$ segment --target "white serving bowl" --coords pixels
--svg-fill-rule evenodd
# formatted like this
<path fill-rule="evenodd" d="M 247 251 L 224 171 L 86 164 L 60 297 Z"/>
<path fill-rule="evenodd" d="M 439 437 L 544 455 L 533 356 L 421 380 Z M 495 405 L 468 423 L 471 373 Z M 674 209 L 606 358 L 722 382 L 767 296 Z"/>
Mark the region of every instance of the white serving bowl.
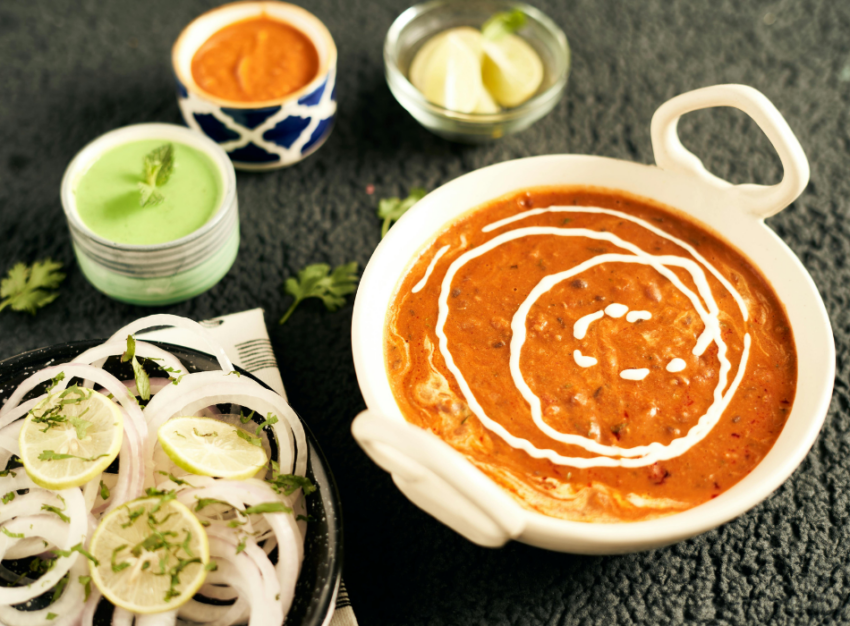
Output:
<path fill-rule="evenodd" d="M 411 501 L 477 544 L 497 547 L 510 539 L 556 551 L 591 554 L 611 554 L 652 549 L 700 534 L 735 518 L 765 499 L 788 478 L 810 449 L 824 421 L 831 396 L 835 371 L 835 350 L 831 326 L 821 298 L 809 274 L 791 250 L 765 225 L 763 219 L 785 208 L 804 190 L 809 178 L 808 163 L 800 145 L 780 113 L 760 92 L 742 85 L 719 85 L 681 94 L 661 106 L 652 118 L 652 140 L 657 166 L 584 155 L 552 155 L 515 160 L 480 169 L 444 185 L 421 200 L 390 231 L 374 253 L 362 277 L 355 304 L 351 335 L 357 377 L 368 408 L 353 421 L 352 433 L 373 461 L 392 474 L 394 482 Z M 401 281 L 419 255 L 449 223 L 476 206 L 516 190 L 551 185 L 600 187 L 640 196 L 684 212 L 715 231 L 743 253 L 763 272 L 785 307 L 795 338 L 798 361 L 797 389 L 792 411 L 775 445 L 757 467 L 740 482 L 716 498 L 684 512 L 654 520 L 617 524 L 600 524 L 564 521 L 525 509 L 453 448 L 432 434 L 405 421 L 392 393 L 384 360 L 384 333 L 387 313 Z M 746 112 L 756 121 L 775 147 L 784 168 L 783 181 L 772 186 L 729 184 L 706 171 L 699 159 L 682 146 L 675 131 L 679 117 L 689 111 L 716 106 L 733 106 Z"/>

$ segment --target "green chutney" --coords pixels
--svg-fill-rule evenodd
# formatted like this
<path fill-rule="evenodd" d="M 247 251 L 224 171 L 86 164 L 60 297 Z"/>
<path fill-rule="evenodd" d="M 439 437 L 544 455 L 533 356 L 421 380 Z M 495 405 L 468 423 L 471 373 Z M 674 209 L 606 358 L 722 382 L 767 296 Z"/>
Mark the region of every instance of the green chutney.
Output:
<path fill-rule="evenodd" d="M 117 243 L 136 245 L 153 245 L 177 240 L 199 229 L 211 218 L 218 208 L 223 194 L 221 177 L 215 164 L 204 152 L 181 143 L 155 139 L 132 142 L 118 146 L 100 155 L 80 178 L 75 190 L 76 207 L 81 220 L 96 235 Z M 141 207 L 138 183 L 144 181 L 144 160 L 146 155 L 166 143 L 172 143 L 174 148 L 174 166 L 168 181 L 156 190 L 165 198 L 161 203 Z"/>

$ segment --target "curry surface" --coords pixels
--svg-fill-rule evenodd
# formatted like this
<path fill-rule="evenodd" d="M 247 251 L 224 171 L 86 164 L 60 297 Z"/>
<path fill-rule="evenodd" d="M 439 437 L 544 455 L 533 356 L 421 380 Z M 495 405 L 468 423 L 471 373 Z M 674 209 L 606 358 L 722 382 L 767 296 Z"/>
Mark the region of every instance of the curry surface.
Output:
<path fill-rule="evenodd" d="M 314 45 L 304 33 L 290 25 L 264 16 L 234 23 L 213 34 L 194 55 L 191 66 L 192 75 L 197 85 L 209 94 L 227 100 L 242 102 L 259 102 L 283 97 L 300 89 L 312 81 L 317 75 L 319 63 L 318 53 Z"/>
<path fill-rule="evenodd" d="M 415 262 L 401 283 L 387 319 L 385 355 L 393 392 L 406 420 L 434 432 L 462 453 L 527 507 L 563 519 L 604 522 L 632 521 L 666 515 L 701 504 L 735 485 L 763 459 L 780 434 L 794 401 L 797 367 L 794 339 L 783 308 L 766 280 L 741 253 L 704 228 L 677 214 L 641 200 L 594 189 L 544 189 L 518 193 L 487 204 L 452 223 Z M 720 311 L 721 332 L 732 367 L 727 381 L 734 379 L 742 356 L 744 334 L 749 332 L 752 343 L 744 377 L 714 430 L 684 454 L 646 467 L 580 469 L 530 457 L 483 426 L 470 409 L 440 350 L 435 328 L 442 283 L 450 264 L 462 254 L 508 230 L 529 226 L 580 228 L 612 233 L 651 254 L 693 258 L 680 246 L 618 216 L 581 213 L 543 213 L 484 234 L 482 227 L 529 209 L 565 205 L 593 206 L 618 210 L 642 219 L 691 245 L 732 284 L 745 301 L 750 317 L 745 321 L 733 296 L 707 271 L 708 281 Z M 543 420 L 560 432 L 583 436 L 600 443 L 627 448 L 657 442 L 665 444 L 688 433 L 712 403 L 721 367 L 715 342 L 698 358 L 691 351 L 705 326 L 689 299 L 651 265 L 603 263 L 554 286 L 531 306 L 526 323 L 527 335 L 519 363 L 524 380 L 541 400 Z M 514 435 L 568 457 L 597 456 L 579 446 L 556 442 L 534 426 L 529 405 L 516 388 L 509 367 L 512 316 L 544 276 L 568 269 L 601 253 L 628 253 L 611 243 L 588 238 L 534 235 L 507 242 L 463 265 L 451 283 L 445 332 L 451 354 L 485 413 Z M 650 320 L 634 322 L 606 316 L 592 324 L 581 342 L 573 337 L 574 322 L 615 302 L 652 313 Z M 413 293 L 438 249 L 449 245 L 421 292 Z M 650 369 L 644 380 L 623 380 L 620 371 L 638 368 Z M 580 367 L 572 356 L 575 349 L 599 361 L 594 367 Z M 675 357 L 685 360 L 685 370 L 673 374 L 664 367 Z M 684 285 L 696 289 L 691 276 L 680 268 L 672 268 Z"/>

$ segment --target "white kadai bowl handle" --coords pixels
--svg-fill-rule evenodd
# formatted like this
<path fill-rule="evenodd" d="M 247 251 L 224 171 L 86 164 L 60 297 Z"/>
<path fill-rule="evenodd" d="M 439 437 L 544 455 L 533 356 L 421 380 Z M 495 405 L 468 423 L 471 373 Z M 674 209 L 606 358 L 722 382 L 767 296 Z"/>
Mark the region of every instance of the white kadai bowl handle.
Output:
<path fill-rule="evenodd" d="M 656 162 L 661 169 L 695 176 L 716 187 L 726 189 L 742 209 L 762 219 L 778 213 L 796 199 L 807 185 L 809 178 L 809 165 L 801 146 L 785 120 L 772 103 L 758 90 L 744 85 L 728 84 L 707 87 L 684 93 L 664 103 L 653 115 L 651 126 L 652 145 Z M 696 110 L 718 106 L 726 106 L 738 108 L 748 114 L 764 132 L 777 152 L 784 170 L 783 178 L 780 183 L 770 186 L 751 184 L 733 185 L 707 171 L 698 157 L 686 149 L 680 141 L 677 132 L 677 122 L 682 115 Z"/>
<path fill-rule="evenodd" d="M 416 505 L 474 543 L 488 547 L 497 547 L 520 535 L 524 529 L 525 521 L 523 511 L 517 503 L 459 453 L 433 434 L 406 422 L 392 420 L 367 410 L 358 415 L 352 423 L 352 433 L 359 444 L 375 463 L 391 474 L 398 488 Z"/>

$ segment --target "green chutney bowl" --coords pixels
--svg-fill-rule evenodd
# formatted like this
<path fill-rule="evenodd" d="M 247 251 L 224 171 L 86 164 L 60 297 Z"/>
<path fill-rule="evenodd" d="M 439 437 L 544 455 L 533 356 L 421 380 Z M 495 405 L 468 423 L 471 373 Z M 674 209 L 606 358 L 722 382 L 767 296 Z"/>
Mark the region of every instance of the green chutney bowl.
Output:
<path fill-rule="evenodd" d="M 240 241 L 235 171 L 226 153 L 212 140 L 183 126 L 157 123 L 147 123 L 123 127 L 104 134 L 85 146 L 68 165 L 61 184 L 61 201 L 67 220 L 77 261 L 85 276 L 94 287 L 108 296 L 126 303 L 151 306 L 165 305 L 187 300 L 210 289 L 229 271 L 237 255 Z M 102 155 L 119 146 L 143 140 L 157 140 L 182 144 L 205 154 L 212 162 L 220 179 L 221 189 L 219 204 L 205 223 L 189 234 L 171 241 L 147 245 L 119 243 L 96 234 L 83 220 L 77 206 L 77 188 L 84 175 Z M 140 161 L 138 177 L 141 181 L 143 165 Z"/>

